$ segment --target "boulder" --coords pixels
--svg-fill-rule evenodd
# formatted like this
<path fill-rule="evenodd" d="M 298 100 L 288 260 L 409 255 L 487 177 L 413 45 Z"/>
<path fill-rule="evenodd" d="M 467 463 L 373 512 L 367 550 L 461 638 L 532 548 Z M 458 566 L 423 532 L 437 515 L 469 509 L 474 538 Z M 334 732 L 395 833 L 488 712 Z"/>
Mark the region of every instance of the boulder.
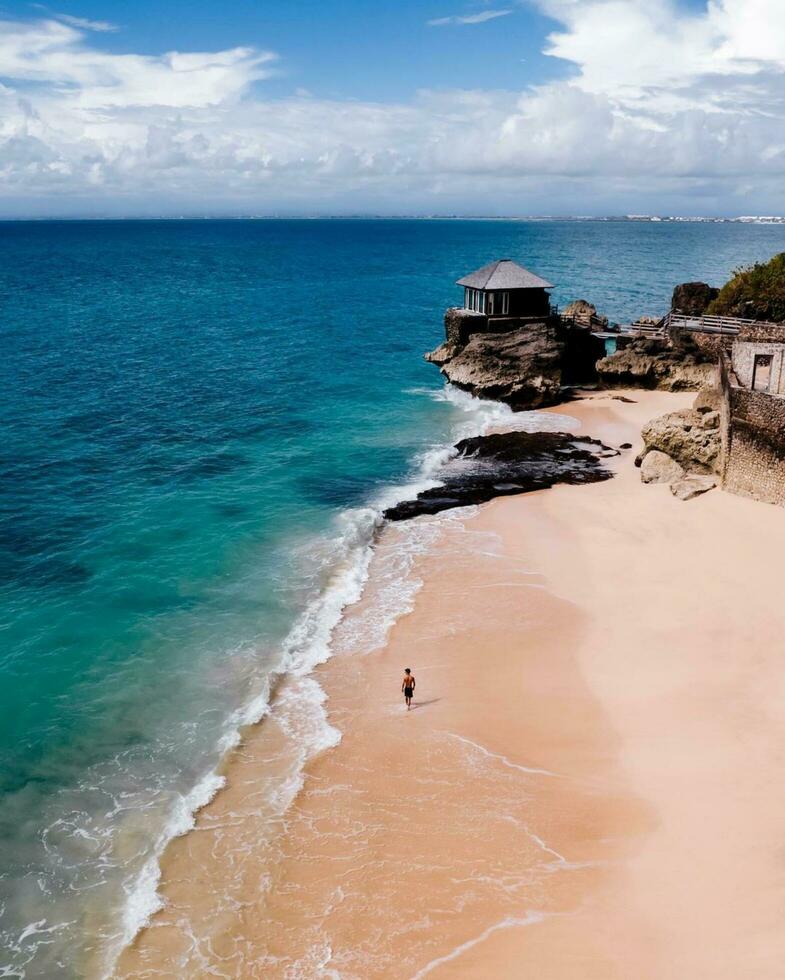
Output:
<path fill-rule="evenodd" d="M 649 422 L 642 430 L 642 435 L 647 452 L 656 449 L 675 459 L 685 470 L 707 474 L 715 471 L 718 465 L 721 441 L 719 427 L 708 428 L 703 425 L 704 415 L 691 408 L 664 415 Z"/>
<path fill-rule="evenodd" d="M 688 282 L 676 286 L 673 290 L 671 308 L 690 316 L 701 316 L 706 312 L 708 305 L 719 295 L 719 290 L 702 282 Z"/>
<path fill-rule="evenodd" d="M 556 335 L 552 327 L 544 323 L 529 323 L 517 330 L 503 333 L 479 333 L 472 335 L 464 347 L 456 350 L 443 345 L 425 358 L 441 365 L 441 372 L 451 383 L 478 396 L 504 401 L 516 409 L 531 409 L 558 403 L 561 398 L 562 359 L 565 345 Z"/>
<path fill-rule="evenodd" d="M 715 369 L 713 362 L 701 360 L 698 356 L 674 350 L 667 340 L 651 339 L 641 339 L 597 362 L 596 369 L 601 382 L 610 387 L 629 387 L 656 388 L 673 391 L 697 390 L 709 384 L 713 378 Z"/>
<path fill-rule="evenodd" d="M 673 482 L 670 488 L 674 496 L 681 500 L 689 500 L 712 489 L 717 486 L 717 481 L 712 475 L 690 474 Z"/>
<path fill-rule="evenodd" d="M 601 327 L 606 327 L 608 323 L 607 317 L 597 315 L 596 307 L 591 303 L 583 299 L 579 299 L 568 304 L 562 311 L 562 316 L 566 318 L 573 318 L 576 324 L 599 329 Z"/>
<path fill-rule="evenodd" d="M 641 464 L 641 481 L 647 484 L 656 483 L 671 483 L 684 477 L 685 472 L 681 465 L 669 456 L 658 450 L 651 450 L 644 455 Z"/>

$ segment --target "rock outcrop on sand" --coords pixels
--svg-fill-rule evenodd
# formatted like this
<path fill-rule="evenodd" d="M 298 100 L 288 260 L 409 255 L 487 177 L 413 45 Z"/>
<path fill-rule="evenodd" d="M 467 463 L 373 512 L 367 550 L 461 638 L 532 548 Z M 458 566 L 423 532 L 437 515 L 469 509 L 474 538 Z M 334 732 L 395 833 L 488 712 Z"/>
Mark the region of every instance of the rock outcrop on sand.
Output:
<path fill-rule="evenodd" d="M 697 353 L 687 352 L 674 346 L 669 340 L 644 338 L 634 341 L 628 346 L 597 362 L 596 369 L 600 383 L 608 387 L 637 387 L 675 391 L 697 390 L 710 383 L 714 370 L 714 364 Z"/>
<path fill-rule="evenodd" d="M 504 333 L 478 333 L 471 336 L 465 346 L 458 349 L 445 344 L 426 355 L 426 359 L 440 366 L 442 372 L 451 383 L 480 397 L 501 400 L 515 408 L 530 409 L 555 404 L 561 399 L 562 360 L 565 349 L 565 343 L 557 338 L 555 330 L 544 323 L 528 323 L 520 329 Z"/>
<path fill-rule="evenodd" d="M 684 476 L 684 470 L 678 462 L 666 454 L 656 449 L 652 449 L 646 453 L 641 462 L 641 478 L 643 483 L 665 483 L 670 484 Z"/>
<path fill-rule="evenodd" d="M 687 500 L 706 492 L 717 486 L 717 480 L 713 476 L 696 474 L 690 474 L 672 483 L 670 489 L 674 496 L 681 500 Z"/>
<path fill-rule="evenodd" d="M 673 459 L 686 470 L 693 472 L 711 473 L 715 470 L 720 452 L 719 414 L 715 412 L 700 412 L 694 409 L 684 409 L 654 419 L 643 428 L 642 433 L 646 453 L 655 449 Z"/>
<path fill-rule="evenodd" d="M 716 487 L 721 447 L 720 414 L 715 407 L 716 399 L 710 388 L 699 393 L 692 408 L 666 414 L 649 422 L 642 430 L 644 448 L 636 460 L 641 469 L 641 478 L 644 483 L 668 483 L 673 494 L 681 500 L 687 500 Z"/>
<path fill-rule="evenodd" d="M 671 308 L 681 313 L 692 316 L 701 316 L 706 312 L 709 305 L 719 295 L 719 290 L 703 282 L 688 282 L 677 285 L 674 289 L 672 296 Z"/>
<path fill-rule="evenodd" d="M 601 463 L 604 458 L 619 455 L 617 451 L 596 440 L 566 433 L 514 431 L 467 439 L 456 444 L 457 455 L 442 468 L 440 485 L 422 492 L 414 499 L 400 503 L 387 510 L 384 515 L 388 520 L 401 520 L 424 514 L 434 514 L 446 509 L 481 503 L 498 496 L 513 495 L 550 487 L 557 483 L 582 484 L 611 479 L 612 473 Z"/>

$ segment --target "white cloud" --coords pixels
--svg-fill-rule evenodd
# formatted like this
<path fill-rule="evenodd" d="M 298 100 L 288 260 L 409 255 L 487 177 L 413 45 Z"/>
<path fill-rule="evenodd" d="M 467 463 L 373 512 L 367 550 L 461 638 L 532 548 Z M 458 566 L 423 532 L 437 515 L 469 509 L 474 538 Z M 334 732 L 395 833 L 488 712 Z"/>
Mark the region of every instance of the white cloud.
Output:
<path fill-rule="evenodd" d="M 102 52 L 82 29 L 51 19 L 0 22 L 0 213 L 360 212 L 579 213 L 650 210 L 781 213 L 785 155 L 785 9 L 780 0 L 713 0 L 703 14 L 685 14 L 667 0 L 538 0 L 541 9 L 560 24 L 544 44 L 547 54 L 564 62 L 567 78 L 522 91 L 428 91 L 400 104 L 329 100 L 303 90 L 288 98 L 270 99 L 257 84 L 276 71 L 276 55 L 248 47 L 215 52 L 171 52 L 156 57 Z"/>
<path fill-rule="evenodd" d="M 484 23 L 494 19 L 508 15 L 514 12 L 510 9 L 503 9 L 501 10 L 489 10 L 474 14 L 462 15 L 455 15 L 432 19 L 426 22 L 428 26 L 467 25 L 472 25 Z"/>
<path fill-rule="evenodd" d="M 103 33 L 108 32 L 114 32 L 119 30 L 118 26 L 106 21 L 99 21 L 91 20 L 62 13 L 55 13 L 54 15 L 57 19 L 74 27 L 84 29 L 90 31 Z"/>
<path fill-rule="evenodd" d="M 77 28 L 100 33 L 115 32 L 119 30 L 118 26 L 107 21 L 99 21 L 75 16 L 65 13 L 53 11 L 44 5 L 39 3 L 33 3 L 29 5 L 34 8 L 42 11 L 56 19 L 69 25 Z"/>
<path fill-rule="evenodd" d="M 252 82 L 269 76 L 274 54 L 249 48 L 239 48 L 212 53 L 185 53 L 171 52 L 155 57 L 142 55 L 105 53 L 85 45 L 83 32 L 56 20 L 45 20 L 28 23 L 0 21 L 0 78 L 8 78 L 24 91 L 24 83 L 34 82 L 48 87 L 34 98 L 44 103 L 56 103 L 63 109 L 120 107 L 141 105 L 180 107 L 215 105 L 240 96 Z"/>

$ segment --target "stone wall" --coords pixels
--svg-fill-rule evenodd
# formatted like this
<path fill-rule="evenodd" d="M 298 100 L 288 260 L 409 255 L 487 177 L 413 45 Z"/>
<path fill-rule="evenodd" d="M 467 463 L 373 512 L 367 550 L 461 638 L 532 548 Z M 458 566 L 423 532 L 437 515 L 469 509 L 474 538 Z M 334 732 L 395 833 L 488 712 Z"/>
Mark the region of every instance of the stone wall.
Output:
<path fill-rule="evenodd" d="M 717 369 L 716 384 L 720 394 L 720 403 L 719 407 L 720 417 L 721 448 L 718 463 L 718 472 L 720 476 L 720 481 L 724 486 L 730 451 L 731 411 L 731 387 L 729 377 L 729 367 L 726 355 L 722 351 L 719 356 Z"/>
<path fill-rule="evenodd" d="M 717 358 L 721 351 L 729 355 L 735 338 L 731 335 L 695 332 L 690 334 L 695 346 L 707 359 L 713 360 Z"/>
<path fill-rule="evenodd" d="M 454 307 L 446 310 L 444 319 L 446 344 L 459 348 L 465 346 L 473 332 L 474 333 L 487 331 L 488 318 L 484 315 L 461 308 Z"/>
<path fill-rule="evenodd" d="M 764 323 L 756 324 L 755 323 L 745 325 L 741 328 L 737 338 L 739 341 L 758 342 L 785 343 L 785 324 L 776 324 Z"/>
<path fill-rule="evenodd" d="M 729 399 L 729 425 L 727 431 L 728 446 L 723 459 L 723 487 L 729 491 L 779 505 L 785 505 L 785 398 L 729 385 L 727 392 Z"/>

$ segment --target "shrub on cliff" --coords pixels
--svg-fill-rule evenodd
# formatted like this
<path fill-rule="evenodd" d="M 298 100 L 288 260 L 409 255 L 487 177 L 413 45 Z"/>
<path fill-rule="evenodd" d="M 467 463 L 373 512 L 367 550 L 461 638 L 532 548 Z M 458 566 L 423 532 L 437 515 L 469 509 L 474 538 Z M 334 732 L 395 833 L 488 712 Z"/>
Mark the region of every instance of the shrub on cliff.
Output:
<path fill-rule="evenodd" d="M 735 270 L 733 278 L 723 286 L 718 295 L 710 304 L 707 311 L 710 314 L 731 316 L 775 322 L 785 322 L 785 252 L 775 255 L 768 263 L 759 263 Z"/>

